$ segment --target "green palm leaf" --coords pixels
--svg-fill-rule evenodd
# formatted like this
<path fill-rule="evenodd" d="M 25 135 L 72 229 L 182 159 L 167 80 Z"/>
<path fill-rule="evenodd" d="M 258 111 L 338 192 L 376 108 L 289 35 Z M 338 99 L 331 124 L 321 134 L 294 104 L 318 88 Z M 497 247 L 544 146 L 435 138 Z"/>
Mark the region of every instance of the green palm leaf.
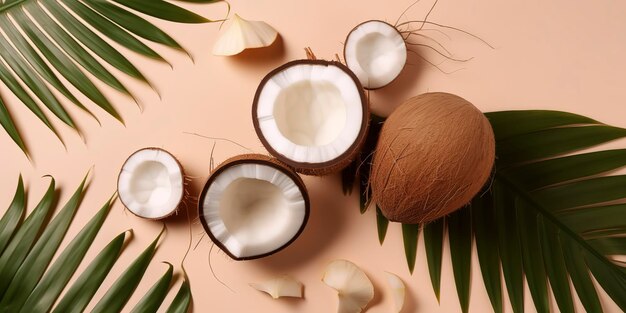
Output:
<path fill-rule="evenodd" d="M 67 203 L 62 209 L 46 227 L 29 253 L 20 266 L 3 296 L 0 302 L 0 311 L 14 312 L 18 312 L 30 293 L 34 288 L 46 269 L 62 240 L 72 220 L 82 198 L 87 177 L 85 177 L 77 189 Z"/>
<path fill-rule="evenodd" d="M 472 220 L 472 229 L 474 233 L 478 258 L 485 286 L 493 308 L 496 313 L 503 313 L 502 291 L 502 287 L 500 271 L 500 256 L 497 242 L 493 242 L 492 239 L 497 237 L 497 230 L 493 205 L 493 199 L 487 195 L 473 199 L 471 206 Z"/>
<path fill-rule="evenodd" d="M 382 213 L 382 212 L 378 206 L 376 206 L 377 227 L 379 243 L 382 245 L 386 236 L 387 231 L 388 227 L 389 221 Z"/>
<path fill-rule="evenodd" d="M 549 312 L 549 287 L 561 312 L 573 312 L 573 291 L 577 294 L 587 312 L 603 312 L 593 280 L 603 289 L 622 310 L 626 311 L 626 271 L 625 264 L 611 260 L 611 255 L 626 255 L 626 175 L 611 175 L 610 172 L 626 166 L 626 149 L 578 152 L 613 140 L 626 137 L 626 129 L 605 125 L 587 117 L 565 112 L 532 110 L 487 113 L 496 137 L 496 168 L 490 185 L 473 200 L 471 205 L 445 219 L 449 233 L 454 276 L 462 309 L 467 311 L 470 278 L 468 266 L 471 255 L 471 243 L 475 240 L 483 281 L 495 312 L 502 312 L 501 270 L 514 313 L 524 311 L 524 276 L 526 280 L 537 312 Z M 438 280 L 436 261 L 429 261 L 433 283 Z M 413 248 L 406 249 L 406 256 L 413 256 Z M 570 288 L 570 279 L 574 288 Z"/>
<path fill-rule="evenodd" d="M 103 224 L 109 211 L 112 199 L 110 199 L 93 217 L 67 246 L 38 283 L 23 305 L 20 312 L 29 313 L 41 312 L 44 313 L 49 311 L 55 301 L 79 265 Z M 51 223 L 50 227 L 54 226 Z"/>
<path fill-rule="evenodd" d="M 61 252 L 52 264 L 50 263 L 63 240 L 76 212 L 79 208 L 86 182 L 85 178 L 65 205 L 49 223 L 47 218 L 55 203 L 55 181 L 52 179 L 47 191 L 39 203 L 22 223 L 20 222 L 25 211 L 25 202 L 26 196 L 23 183 L 20 177 L 14 199 L 0 219 L 0 243 L 4 249 L 0 249 L 0 312 L 83 312 L 117 260 L 123 247 L 126 232 L 117 236 L 94 258 L 73 284 L 69 287 L 68 283 L 94 241 L 106 218 L 112 204 L 112 197 L 103 206 Z M 157 243 L 163 231 L 154 241 L 118 279 L 96 306 L 95 311 L 121 311 L 135 289 L 139 285 L 155 251 Z M 141 312 L 153 311 L 160 306 L 167 293 L 173 272 L 170 264 L 167 274 L 145 294 L 138 306 Z M 186 310 L 191 300 L 189 285 L 185 281 L 184 286 L 176 297 L 176 308 Z M 55 307 L 54 304 L 61 293 L 69 288 Z"/>
<path fill-rule="evenodd" d="M 27 256 L 33 245 L 42 226 L 55 200 L 55 181 L 52 179 L 46 193 L 33 211 L 28 216 L 24 222 L 17 231 L 0 257 L 0 300 L 2 299 L 8 287 L 23 261 Z"/>
<path fill-rule="evenodd" d="M 417 251 L 418 237 L 420 225 L 419 224 L 415 225 L 409 224 L 402 224 L 402 233 L 404 246 L 406 257 L 407 264 L 411 273 L 413 272 L 415 266 Z"/>
<path fill-rule="evenodd" d="M 137 304 L 130 313 L 146 313 L 157 312 L 167 294 L 173 275 L 173 266 L 167 262 L 168 269 L 164 275 L 157 281 Z"/>
<path fill-rule="evenodd" d="M 0 255 L 1 255 L 22 220 L 25 210 L 25 193 L 23 181 L 21 175 L 20 175 L 16 192 L 12 201 L 4 216 L 0 220 Z"/>
<path fill-rule="evenodd" d="M 443 245 L 444 219 L 440 219 L 431 223 L 424 225 L 423 230 L 424 239 L 427 262 L 432 286 L 438 301 L 440 300 L 440 287 L 442 263 Z"/>
<path fill-rule="evenodd" d="M 85 105 L 79 101 L 77 95 L 67 88 L 67 83 L 72 85 L 96 105 L 115 118 L 123 122 L 120 115 L 84 71 L 91 73 L 96 79 L 132 97 L 130 91 L 102 63 L 106 63 L 123 73 L 150 85 L 149 81 L 133 63 L 115 47 L 108 43 L 107 39 L 140 55 L 167 63 L 163 57 L 138 38 L 143 38 L 179 50 L 185 51 L 172 37 L 137 14 L 142 13 L 154 18 L 182 23 L 206 23 L 211 21 L 165 0 L 117 0 L 113 2 L 98 0 L 75 1 L 71 0 L 10 0 L 0 2 L 0 44 L 3 48 L 0 52 L 0 79 L 15 96 L 25 105 L 56 135 L 56 131 L 39 106 L 39 102 L 65 124 L 78 131 L 75 123 L 60 100 L 54 94 L 54 90 L 84 111 L 95 117 Z M 24 153 L 28 155 L 26 146 L 6 106 L 0 100 L 0 124 Z M 211 3 L 220 1 L 197 0 L 185 2 Z"/>
<path fill-rule="evenodd" d="M 154 240 L 135 260 L 129 267 L 114 283 L 104 296 L 96 305 L 91 313 L 120 312 L 132 295 L 136 288 L 139 284 L 156 250 L 157 244 L 163 233 L 163 230 Z"/>
<path fill-rule="evenodd" d="M 97 290 L 108 274 L 117 260 L 123 247 L 126 231 L 115 237 L 94 259 L 77 279 L 67 292 L 61 299 L 53 311 L 55 313 L 76 313 L 83 312 L 85 308 L 92 299 Z"/>
<path fill-rule="evenodd" d="M 461 210 L 452 214 L 447 218 L 448 226 L 450 249 L 454 275 L 458 297 L 460 301 L 462 312 L 466 313 L 469 309 L 470 293 L 471 254 L 472 248 L 471 225 L 471 214 L 470 210 Z"/>
<path fill-rule="evenodd" d="M 184 276 L 184 280 L 175 297 L 170 305 L 165 313 L 186 313 L 189 309 L 192 299 L 191 290 L 189 280 L 186 274 L 183 269 Z"/>

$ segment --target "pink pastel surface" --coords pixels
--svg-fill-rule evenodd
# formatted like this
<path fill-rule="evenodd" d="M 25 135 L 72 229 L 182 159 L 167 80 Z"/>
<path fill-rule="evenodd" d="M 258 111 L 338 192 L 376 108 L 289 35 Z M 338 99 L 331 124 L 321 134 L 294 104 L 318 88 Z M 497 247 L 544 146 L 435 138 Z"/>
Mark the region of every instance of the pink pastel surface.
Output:
<path fill-rule="evenodd" d="M 71 238 L 115 190 L 119 168 L 133 151 L 148 146 L 164 147 L 179 159 L 191 179 L 189 190 L 192 196 L 197 196 L 208 174 L 212 141 L 184 133 L 191 132 L 234 140 L 256 152 L 265 152 L 253 129 L 250 108 L 257 85 L 267 72 L 287 61 L 304 57 L 304 47 L 310 46 L 320 58 L 331 58 L 342 52 L 342 43 L 352 27 L 368 19 L 380 19 L 394 23 L 400 14 L 412 1 L 352 0 L 328 1 L 231 0 L 232 10 L 244 18 L 269 22 L 280 32 L 281 38 L 276 46 L 230 58 L 211 56 L 211 49 L 219 30 L 219 24 L 185 25 L 155 21 L 193 54 L 195 62 L 182 53 L 158 46 L 154 48 L 172 63 L 174 69 L 120 48 L 151 80 L 161 96 L 141 83 L 119 75 L 140 100 L 142 113 L 131 100 L 108 88 L 102 86 L 125 120 L 125 127 L 87 101 L 102 121 L 102 127 L 84 113 L 73 108 L 69 111 L 78 122 L 87 143 L 65 126 L 56 123 L 67 146 L 67 151 L 42 124 L 2 86 L 0 92 L 9 105 L 34 157 L 33 164 L 27 160 L 6 134 L 0 134 L 0 213 L 9 205 L 19 173 L 25 176 L 31 210 L 45 190 L 48 180 L 40 176 L 49 174 L 57 178 L 63 203 L 86 172 L 93 166 L 92 179 L 82 206 L 69 232 Z M 440 65 L 447 75 L 412 55 L 405 70 L 398 80 L 386 88 L 371 93 L 374 110 L 388 113 L 404 99 L 428 91 L 446 91 L 463 96 L 484 111 L 512 109 L 556 109 L 579 113 L 616 126 L 626 127 L 624 83 L 626 79 L 626 3 L 617 1 L 473 1 L 441 0 L 428 19 L 455 26 L 479 35 L 496 48 L 492 49 L 472 38 L 447 29 L 450 39 L 435 31 L 424 33 L 436 37 L 459 58 L 474 57 L 466 63 L 447 62 Z M 377 239 L 374 211 L 359 215 L 357 196 L 343 197 L 337 175 L 323 178 L 305 177 L 312 201 L 311 216 L 305 231 L 295 243 L 278 254 L 257 261 L 235 262 L 214 248 L 210 258 L 215 272 L 234 292 L 221 285 L 211 274 L 207 260 L 211 244 L 197 220 L 193 222 L 190 230 L 185 210 L 196 211 L 193 201 L 177 216 L 166 220 L 168 231 L 140 287 L 129 303 L 130 308 L 167 268 L 159 261 L 170 261 L 178 266 L 186 250 L 191 232 L 194 244 L 203 237 L 197 249 L 190 252 L 186 262 L 194 297 L 193 312 L 335 312 L 336 293 L 320 281 L 326 264 L 337 258 L 349 259 L 363 268 L 375 284 L 376 296 L 368 312 L 392 312 L 393 299 L 386 285 L 384 270 L 398 274 L 408 286 L 405 312 L 460 312 L 446 243 L 444 254 L 440 305 L 433 294 L 426 264 L 423 241 L 419 242 L 417 263 L 413 275 L 407 271 L 399 225 L 390 225 L 386 243 L 381 248 Z M 112 271 L 118 275 L 156 235 L 163 224 L 144 220 L 124 211 L 121 203 L 116 203 L 86 259 L 91 259 L 115 235 L 132 227 L 135 234 Z M 249 287 L 247 283 L 260 281 L 281 274 L 288 274 L 302 281 L 306 286 L 304 300 L 275 300 Z M 470 312 L 490 312 L 491 308 L 474 254 L 472 269 Z M 216 162 L 247 151 L 228 142 L 218 141 L 214 153 Z M 186 6 L 213 19 L 223 18 L 225 11 L 224 4 Z M 422 1 L 407 13 L 406 18 L 421 19 L 428 10 L 431 1 Z M 601 292 L 605 312 L 620 312 L 610 299 Z M 427 48 L 417 48 L 429 60 L 438 64 L 442 59 Z M 534 312 L 530 295 L 526 289 L 526 312 Z M 109 275 L 104 287 L 112 284 L 114 275 Z M 506 312 L 512 311 L 505 295 Z M 173 289 L 177 289 L 181 281 L 180 275 Z M 173 290 L 165 302 L 173 299 Z"/>

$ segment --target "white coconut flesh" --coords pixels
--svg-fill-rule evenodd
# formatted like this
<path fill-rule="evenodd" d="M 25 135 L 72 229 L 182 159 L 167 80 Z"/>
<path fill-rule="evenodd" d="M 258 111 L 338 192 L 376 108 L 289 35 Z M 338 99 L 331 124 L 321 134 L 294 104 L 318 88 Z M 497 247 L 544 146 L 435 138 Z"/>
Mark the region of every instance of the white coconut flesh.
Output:
<path fill-rule="evenodd" d="M 163 218 L 173 213 L 177 208 L 183 197 L 184 187 L 182 170 L 177 160 L 169 153 L 160 149 L 143 149 L 130 156 L 123 166 L 118 179 L 118 192 L 120 199 L 129 211 L 138 216 L 153 219 Z"/>
<path fill-rule="evenodd" d="M 274 167 L 262 164 L 248 163 L 231 166 L 224 170 L 212 181 L 203 200 L 203 217 L 212 236 L 233 256 L 239 259 L 250 258 L 271 253 L 287 245 L 292 239 L 298 235 L 306 219 L 306 204 L 302 192 L 296 183 L 287 175 Z"/>
<path fill-rule="evenodd" d="M 294 63 L 268 78 L 257 96 L 256 117 L 261 134 L 269 146 L 279 154 L 292 161 L 300 163 L 322 163 L 336 159 L 348 150 L 358 137 L 363 121 L 363 111 L 361 95 L 358 87 L 353 78 L 344 70 L 332 64 Z"/>
<path fill-rule="evenodd" d="M 400 73 L 406 64 L 407 58 L 407 48 L 404 39 L 397 29 L 387 23 L 380 21 L 368 21 L 357 26 L 348 36 L 345 43 L 344 51 L 344 55 L 347 66 L 353 71 L 365 88 L 372 89 L 379 88 L 387 85 L 393 81 Z"/>

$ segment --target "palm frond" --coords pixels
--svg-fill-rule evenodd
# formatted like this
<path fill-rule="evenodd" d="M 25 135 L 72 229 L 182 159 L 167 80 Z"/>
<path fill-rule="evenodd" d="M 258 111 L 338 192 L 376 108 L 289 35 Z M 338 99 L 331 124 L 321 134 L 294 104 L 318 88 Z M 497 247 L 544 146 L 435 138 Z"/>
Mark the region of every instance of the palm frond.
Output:
<path fill-rule="evenodd" d="M 37 313 L 54 312 L 83 312 L 114 265 L 122 249 L 126 235 L 126 231 L 113 239 L 91 262 L 70 287 L 68 283 L 92 245 L 107 216 L 112 204 L 113 198 L 107 200 L 103 206 L 61 252 L 54 262 L 50 263 L 63 240 L 82 199 L 86 178 L 82 182 L 61 210 L 48 222 L 48 214 L 53 211 L 55 200 L 55 183 L 52 179 L 47 191 L 35 209 L 21 222 L 25 209 L 25 200 L 26 196 L 23 183 L 20 177 L 14 199 L 0 220 L 0 226 L 7 227 L 0 230 L 0 297 L 0 311 Z M 103 297 L 99 300 L 94 309 L 109 312 L 121 312 L 143 278 L 145 271 L 150 264 L 161 233 L 137 258 L 118 279 Z M 138 306 L 140 312 L 154 311 L 160 307 L 169 289 L 172 276 L 171 264 L 167 274 L 145 294 Z M 187 309 L 191 294 L 187 290 L 179 306 Z M 67 288 L 65 294 L 55 306 L 58 296 Z M 187 279 L 183 284 L 189 288 Z"/>
<path fill-rule="evenodd" d="M 167 262 L 168 268 L 166 273 L 157 281 L 137 304 L 130 313 L 145 313 L 156 312 L 161 305 L 168 292 L 173 275 L 173 266 Z"/>
<path fill-rule="evenodd" d="M 165 313 L 186 313 L 190 306 L 192 299 L 190 284 L 188 278 L 185 273 L 184 280 L 177 293 L 175 297 L 170 305 Z"/>
<path fill-rule="evenodd" d="M 469 270 L 473 240 L 476 245 L 483 281 L 495 313 L 503 311 L 501 271 L 514 312 L 524 312 L 524 277 L 528 285 L 537 312 L 549 312 L 549 288 L 561 312 L 574 312 L 573 296 L 574 290 L 587 312 L 603 312 L 593 280 L 595 280 L 621 309 L 626 311 L 626 270 L 624 264 L 613 260 L 610 256 L 626 254 L 626 175 L 610 174 L 626 165 L 626 150 L 620 149 L 578 152 L 613 140 L 626 137 L 626 129 L 606 125 L 586 117 L 565 112 L 532 110 L 487 113 L 496 137 L 496 164 L 492 181 L 468 206 L 446 218 L 424 226 L 427 257 L 435 294 L 439 295 L 440 266 L 437 261 L 441 239 L 438 234 L 446 226 L 449 237 L 454 275 L 462 311 L 467 312 L 469 305 Z M 405 253 L 413 259 L 413 249 L 408 249 Z M 574 288 L 570 288 L 570 279 Z"/>
<path fill-rule="evenodd" d="M 131 97 L 131 93 L 103 63 L 107 64 L 124 74 L 152 86 L 146 76 L 117 48 L 108 43 L 105 39 L 109 39 L 118 45 L 143 56 L 167 63 L 165 59 L 145 43 L 140 38 L 186 52 L 173 38 L 138 14 L 144 14 L 154 18 L 182 23 L 206 23 L 211 21 L 165 0 L 8 0 L 0 2 L 0 68 L 0 81 L 60 139 L 58 133 L 41 108 L 41 104 L 67 126 L 78 131 L 76 124 L 53 90 L 96 119 L 96 115 L 67 88 L 68 82 L 97 106 L 123 123 L 123 119 L 103 93 L 85 73 L 90 73 L 96 79 Z M 28 155 L 27 147 L 6 106 L 0 99 L 0 124 L 24 153 Z M 182 1 L 198 3 L 212 3 L 220 1 L 197 0 Z"/>

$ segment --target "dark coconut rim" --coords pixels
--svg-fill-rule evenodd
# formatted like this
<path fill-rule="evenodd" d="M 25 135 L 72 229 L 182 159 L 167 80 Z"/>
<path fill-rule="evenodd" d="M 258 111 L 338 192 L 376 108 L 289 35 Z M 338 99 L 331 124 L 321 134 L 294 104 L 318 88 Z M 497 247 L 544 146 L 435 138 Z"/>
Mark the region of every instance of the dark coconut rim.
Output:
<path fill-rule="evenodd" d="M 289 62 L 273 70 L 265 76 L 259 85 L 255 94 L 252 107 L 252 116 L 254 128 L 259 139 L 270 154 L 282 162 L 295 169 L 295 171 L 306 175 L 323 175 L 338 171 L 349 165 L 359 153 L 366 138 L 369 126 L 369 120 L 370 112 L 367 98 L 363 88 L 357 76 L 345 65 L 337 61 L 301 59 Z M 332 160 L 316 163 L 300 162 L 294 161 L 278 152 L 269 144 L 260 128 L 257 113 L 258 101 L 261 93 L 268 81 L 277 74 L 291 67 L 300 65 L 309 65 L 336 66 L 347 74 L 354 82 L 360 95 L 362 107 L 362 121 L 358 136 L 345 152 Z"/>
<path fill-rule="evenodd" d="M 177 158 L 173 154 L 166 150 L 162 148 L 154 147 L 147 147 L 138 150 L 134 152 L 126 159 L 122 165 L 118 174 L 117 184 L 118 194 L 120 201 L 129 212 L 134 215 L 141 218 L 155 221 L 164 219 L 169 217 L 176 213 L 178 209 L 184 198 L 185 192 L 185 175 L 184 170 L 181 164 Z M 136 213 L 129 209 L 127 205 L 124 201 L 119 193 L 119 186 L 121 174 L 123 170 L 125 164 L 136 154 L 146 150 L 153 150 L 159 152 L 163 152 L 169 155 L 173 158 L 177 165 L 181 173 L 182 184 L 183 188 L 180 199 L 178 200 L 177 204 L 174 209 L 170 212 L 162 216 L 153 218 L 142 216 Z"/>
<path fill-rule="evenodd" d="M 361 26 L 368 23 L 373 22 L 377 22 L 389 25 L 392 28 L 402 37 L 405 45 L 405 49 L 407 49 L 407 55 L 408 53 L 408 48 L 404 39 L 401 32 L 393 25 L 385 21 L 379 20 L 371 20 L 365 21 L 361 23 L 354 27 L 346 37 L 344 45 L 343 56 L 347 66 L 348 62 L 347 61 L 345 47 L 350 37 L 355 30 Z M 407 64 L 406 61 L 401 70 L 396 77 L 386 84 L 375 88 L 371 88 L 364 86 L 362 87 L 368 90 L 377 90 L 385 87 L 393 83 L 401 74 L 404 70 Z"/>
<path fill-rule="evenodd" d="M 199 219 L 205 231 L 213 242 L 232 259 L 238 261 L 257 259 L 272 255 L 284 249 L 293 243 L 301 234 L 304 230 L 309 218 L 310 212 L 310 202 L 307 190 L 303 181 L 299 175 L 290 168 L 273 158 L 259 154 L 245 154 L 228 159 L 219 165 L 211 174 L 207 180 L 199 197 L 198 206 Z M 269 166 L 287 175 L 298 187 L 303 197 L 305 204 L 305 214 L 301 226 L 294 236 L 287 242 L 278 248 L 274 250 L 261 254 L 247 257 L 238 257 L 232 254 L 212 233 L 204 217 L 203 208 L 204 201 L 209 188 L 215 179 L 224 171 L 229 168 L 241 164 L 259 164 Z"/>

